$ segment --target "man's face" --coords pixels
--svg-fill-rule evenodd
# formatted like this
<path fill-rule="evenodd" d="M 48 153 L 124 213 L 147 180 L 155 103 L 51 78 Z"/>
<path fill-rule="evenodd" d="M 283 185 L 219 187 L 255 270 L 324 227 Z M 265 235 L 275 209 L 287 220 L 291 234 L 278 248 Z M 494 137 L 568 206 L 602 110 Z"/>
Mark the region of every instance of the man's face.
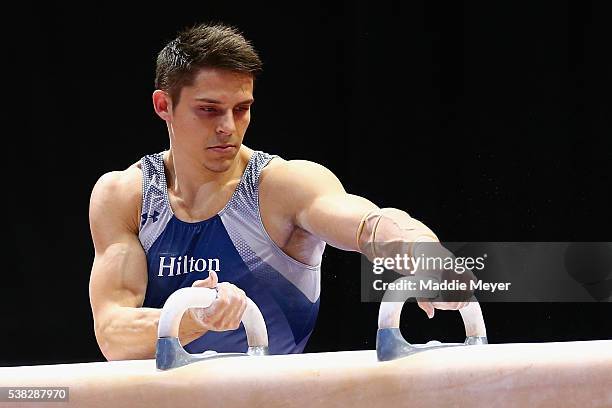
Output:
<path fill-rule="evenodd" d="M 204 68 L 196 75 L 192 85 L 182 88 L 178 105 L 173 107 L 170 124 L 172 128 L 172 148 L 195 162 L 214 172 L 223 172 L 229 169 L 238 152 L 250 121 L 250 107 L 253 102 L 253 79 L 251 75 L 218 69 Z"/>

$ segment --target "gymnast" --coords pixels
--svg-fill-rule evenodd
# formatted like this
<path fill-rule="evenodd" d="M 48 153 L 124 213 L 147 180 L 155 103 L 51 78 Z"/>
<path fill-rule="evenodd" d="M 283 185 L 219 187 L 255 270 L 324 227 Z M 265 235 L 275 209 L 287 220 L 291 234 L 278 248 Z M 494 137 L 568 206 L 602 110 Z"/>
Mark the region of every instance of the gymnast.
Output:
<path fill-rule="evenodd" d="M 177 289 L 190 286 L 216 288 L 218 297 L 208 309 L 188 308 L 181 321 L 179 339 L 189 353 L 199 353 L 209 349 L 221 352 L 244 352 L 247 348 L 246 335 L 240 321 L 248 296 L 259 306 L 267 324 L 270 354 L 302 353 L 314 327 L 319 307 L 321 258 L 326 245 L 363 253 L 367 258 L 393 256 L 386 247 L 375 243 L 406 242 L 409 253 L 421 242 L 438 242 L 437 236 L 425 225 L 397 208 L 380 208 L 367 199 L 347 193 L 336 176 L 326 168 L 310 161 L 288 160 L 246 147 L 242 142 L 250 122 L 255 77 L 263 70 L 261 61 L 253 47 L 236 28 L 218 23 L 197 25 L 181 32 L 157 54 L 155 90 L 152 96 L 154 111 L 168 126 L 169 150 L 147 155 L 127 169 L 102 175 L 92 190 L 90 205 L 90 227 L 95 250 L 89 289 L 96 339 L 107 360 L 154 359 L 160 313 L 166 299 Z M 431 318 L 437 309 L 460 309 L 467 303 L 459 301 L 429 301 L 423 298 L 417 303 Z"/>

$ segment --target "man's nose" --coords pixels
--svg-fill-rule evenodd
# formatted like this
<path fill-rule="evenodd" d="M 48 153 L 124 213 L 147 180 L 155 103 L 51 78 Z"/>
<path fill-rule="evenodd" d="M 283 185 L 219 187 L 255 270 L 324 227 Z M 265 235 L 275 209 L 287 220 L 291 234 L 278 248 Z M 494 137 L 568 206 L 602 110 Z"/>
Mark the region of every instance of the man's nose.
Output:
<path fill-rule="evenodd" d="M 219 122 L 217 126 L 216 132 L 220 135 L 225 135 L 230 136 L 235 133 L 236 129 L 233 110 L 228 110 L 224 115 L 219 118 Z"/>

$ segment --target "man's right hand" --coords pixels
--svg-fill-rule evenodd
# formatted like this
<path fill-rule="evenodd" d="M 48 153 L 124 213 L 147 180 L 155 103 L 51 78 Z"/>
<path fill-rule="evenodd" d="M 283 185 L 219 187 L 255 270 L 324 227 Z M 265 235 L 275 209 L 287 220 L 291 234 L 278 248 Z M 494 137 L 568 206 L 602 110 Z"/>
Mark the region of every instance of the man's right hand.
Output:
<path fill-rule="evenodd" d="M 195 281 L 191 287 L 216 288 L 218 292 L 217 297 L 208 308 L 190 308 L 189 311 L 193 320 L 200 324 L 205 330 L 219 331 L 236 330 L 239 326 L 247 304 L 245 291 L 228 282 L 224 282 L 218 283 L 218 277 L 215 271 L 211 271 L 207 279 Z"/>
<path fill-rule="evenodd" d="M 459 310 L 467 306 L 472 299 L 474 291 L 470 285 L 470 281 L 476 282 L 477 279 L 470 268 L 465 268 L 460 271 L 442 268 L 442 269 L 417 270 L 415 274 L 422 279 L 433 279 L 441 283 L 457 281 L 465 285 L 466 289 L 464 290 L 449 291 L 445 290 L 439 292 L 439 296 L 435 300 L 418 298 L 418 305 L 427 315 L 430 319 L 434 317 L 435 309 L 444 310 Z M 441 244 L 437 242 L 421 242 L 414 245 L 414 251 L 418 250 L 421 255 L 433 259 L 455 259 L 455 255 Z"/>

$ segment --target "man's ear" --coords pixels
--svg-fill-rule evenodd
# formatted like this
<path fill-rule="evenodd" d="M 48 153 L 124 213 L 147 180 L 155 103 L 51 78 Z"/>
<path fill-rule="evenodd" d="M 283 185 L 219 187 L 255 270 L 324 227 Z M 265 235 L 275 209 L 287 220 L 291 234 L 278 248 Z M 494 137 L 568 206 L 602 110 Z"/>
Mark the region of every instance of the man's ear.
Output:
<path fill-rule="evenodd" d="M 170 96 L 165 92 L 161 90 L 155 90 L 152 95 L 154 109 L 158 116 L 164 120 L 167 121 L 171 120 L 172 112 L 172 102 Z"/>

